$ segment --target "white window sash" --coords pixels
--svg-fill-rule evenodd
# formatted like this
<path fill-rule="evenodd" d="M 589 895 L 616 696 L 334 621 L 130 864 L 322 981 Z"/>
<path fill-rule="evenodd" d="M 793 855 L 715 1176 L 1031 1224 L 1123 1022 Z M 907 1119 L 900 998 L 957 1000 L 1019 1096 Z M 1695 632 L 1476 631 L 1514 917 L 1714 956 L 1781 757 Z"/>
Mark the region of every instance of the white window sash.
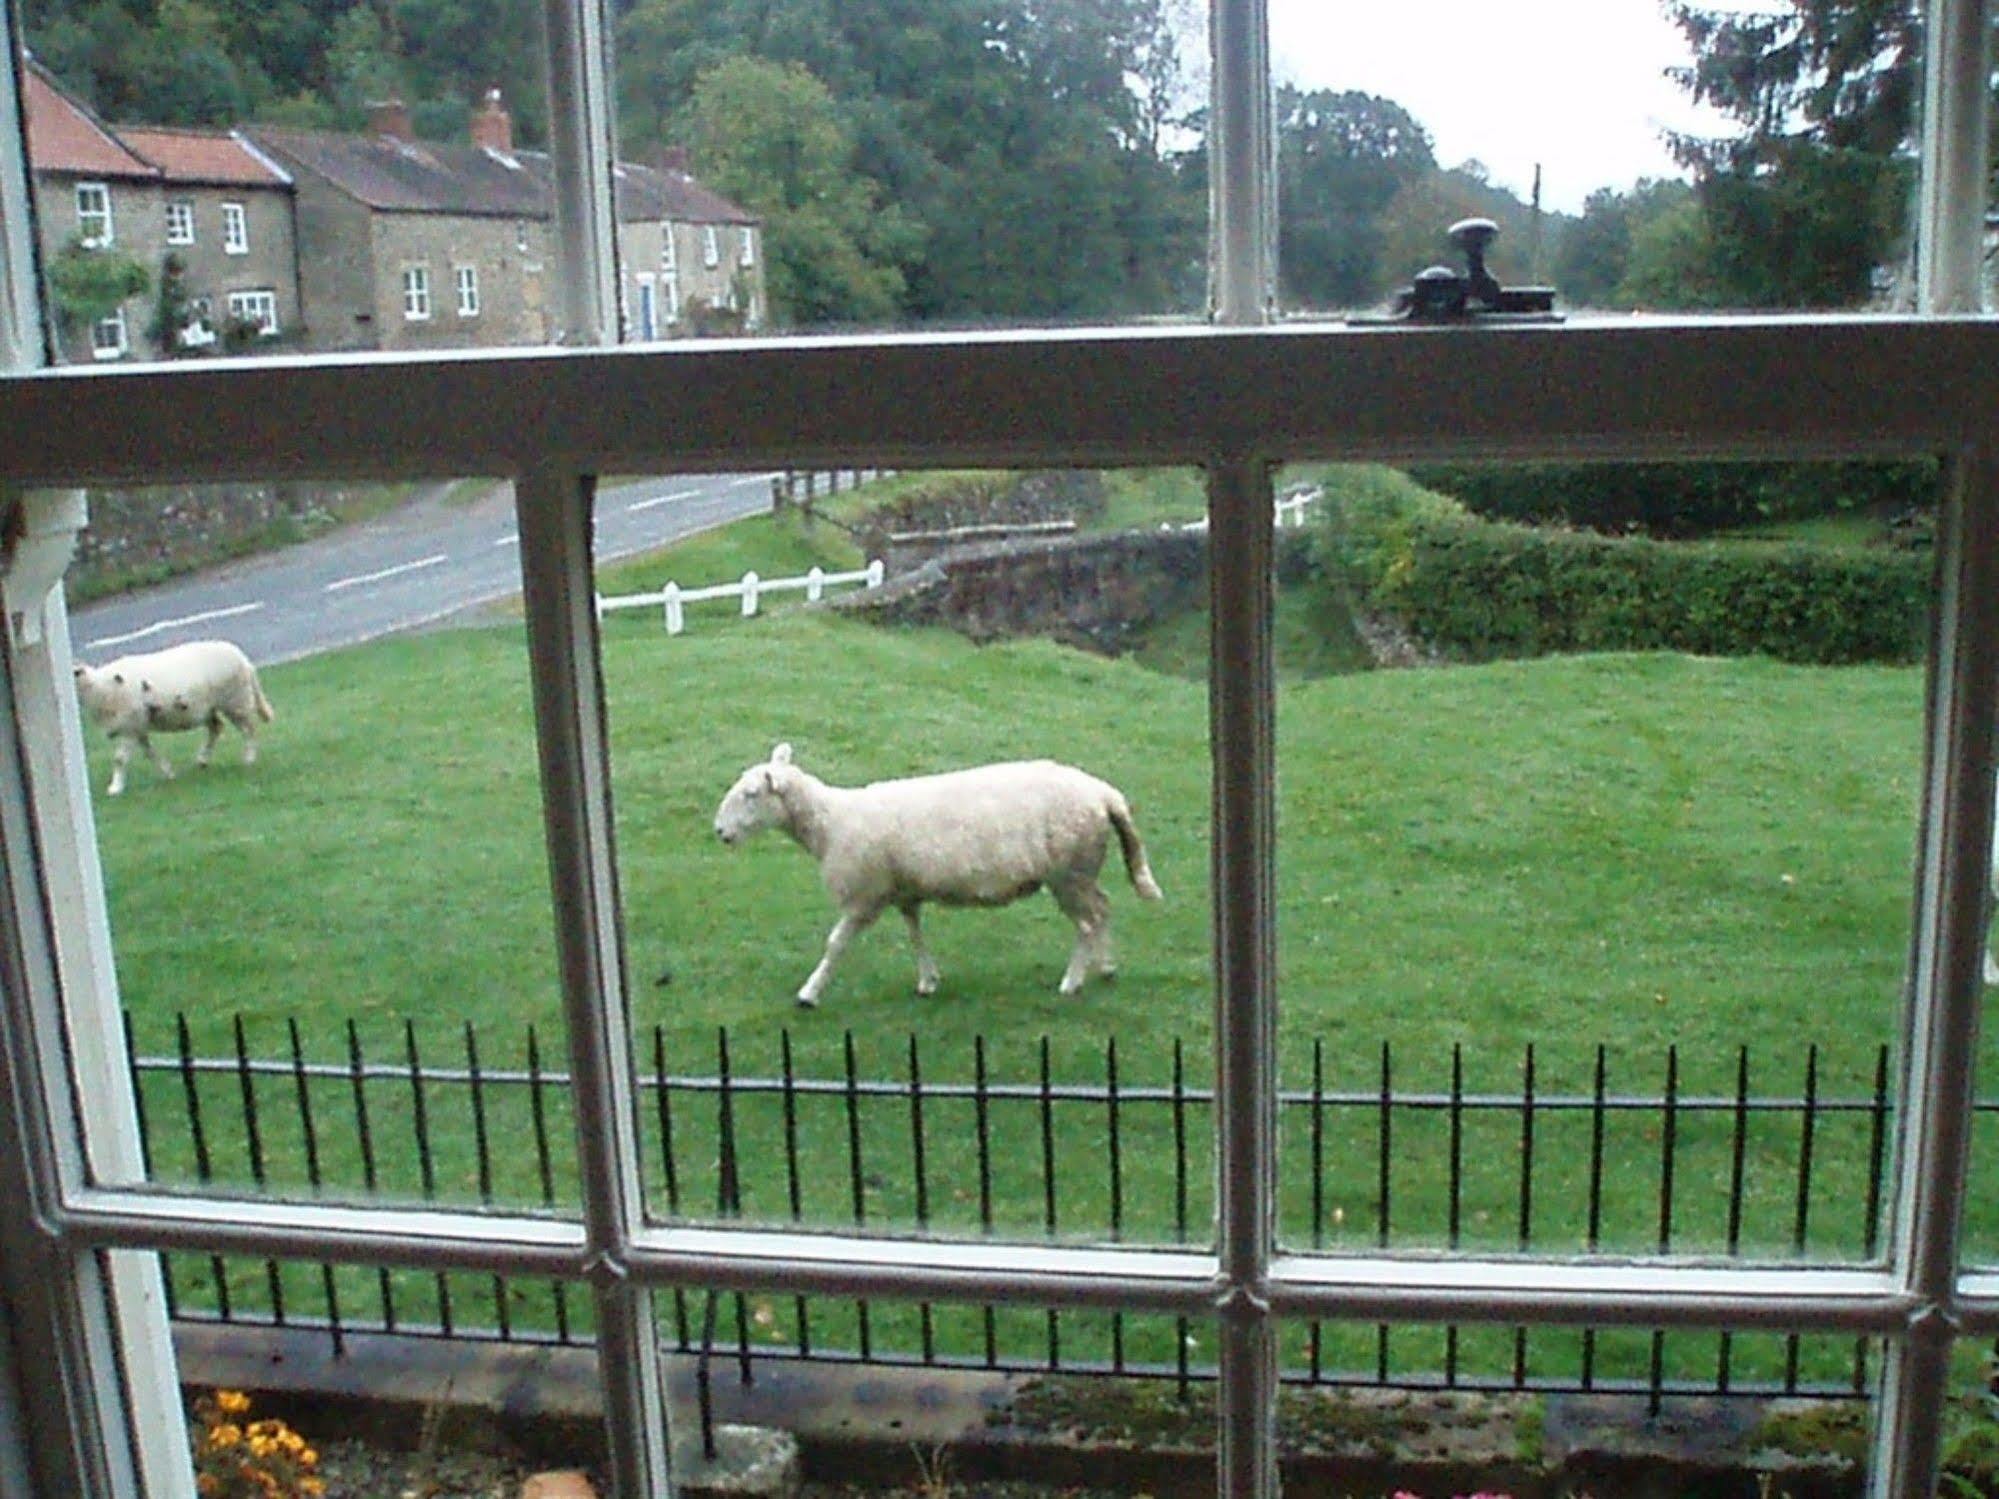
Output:
<path fill-rule="evenodd" d="M 248 254 L 247 214 L 244 204 L 226 201 L 222 206 L 224 232 L 223 237 L 225 254 Z"/>
<path fill-rule="evenodd" d="M 480 303 L 477 267 L 461 266 L 455 269 L 455 279 L 458 315 L 462 317 L 478 316 L 480 310 Z"/>
<path fill-rule="evenodd" d="M 168 202 L 166 210 L 166 242 L 170 245 L 190 245 L 195 244 L 194 211 L 193 204 L 185 199 Z"/>
<path fill-rule="evenodd" d="M 111 194 L 107 185 L 96 183 L 80 183 L 76 186 L 75 197 L 80 240 L 85 247 L 100 248 L 114 243 L 114 226 Z"/>

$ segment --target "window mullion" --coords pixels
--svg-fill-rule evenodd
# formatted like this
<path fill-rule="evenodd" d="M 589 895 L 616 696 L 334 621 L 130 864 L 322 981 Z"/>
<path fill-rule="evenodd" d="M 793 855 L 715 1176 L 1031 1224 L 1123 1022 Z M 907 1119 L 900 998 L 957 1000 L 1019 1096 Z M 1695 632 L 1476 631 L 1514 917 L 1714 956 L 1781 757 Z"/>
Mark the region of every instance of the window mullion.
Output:
<path fill-rule="evenodd" d="M 1215 464 L 1210 473 L 1211 740 L 1213 759 L 1213 886 L 1217 983 L 1217 1102 L 1221 1299 L 1218 1486 L 1229 1499 L 1268 1499 L 1276 1493 L 1275 1429 L 1276 1341 L 1268 1304 L 1268 1279 L 1274 1250 L 1276 1118 L 1274 943 L 1272 931 L 1274 714 L 1271 638 L 1273 528 L 1269 471 L 1264 463 L 1234 456 Z"/>
<path fill-rule="evenodd" d="M 1917 305 L 1921 312 L 1966 313 L 1980 310 L 1988 175 L 1991 0 L 1929 0 L 1926 27 L 1921 188 L 1917 225 Z"/>
<path fill-rule="evenodd" d="M 1918 1305 L 1908 1335 L 1890 1357 L 1877 1432 L 1872 1491 L 1882 1495 L 1932 1492 L 1936 1481 L 1946 1380 L 1953 1337 L 1963 1208 L 1973 1108 L 1992 825 L 1994 722 L 1999 700 L 1999 458 L 1985 450 L 1952 456 L 1940 520 L 1937 619 L 1927 698 L 1925 795 L 1919 856 L 1892 1245 L 1893 1266 Z"/>
<path fill-rule="evenodd" d="M 651 1294 L 630 1280 L 627 1254 L 644 1218 L 626 988 L 619 943 L 605 707 L 597 653 L 590 545 L 593 480 L 573 473 L 539 469 L 517 484 L 517 511 L 551 877 L 584 1204 L 589 1276 L 596 1298 L 599 1361 L 614 1491 L 634 1499 L 667 1499 L 668 1487 L 664 1387 Z"/>
<path fill-rule="evenodd" d="M 549 67 L 549 118 L 564 315 L 564 340 L 573 345 L 610 345 L 618 342 L 616 232 L 613 186 L 614 134 L 608 60 L 608 35 L 601 0 L 547 0 L 544 7 Z"/>
<path fill-rule="evenodd" d="M 1275 136 L 1269 51 L 1267 0 L 1213 0 L 1211 18 L 1213 125 L 1210 141 L 1211 179 L 1210 202 L 1211 313 L 1216 322 L 1234 327 L 1268 322 L 1274 311 L 1276 272 Z"/>

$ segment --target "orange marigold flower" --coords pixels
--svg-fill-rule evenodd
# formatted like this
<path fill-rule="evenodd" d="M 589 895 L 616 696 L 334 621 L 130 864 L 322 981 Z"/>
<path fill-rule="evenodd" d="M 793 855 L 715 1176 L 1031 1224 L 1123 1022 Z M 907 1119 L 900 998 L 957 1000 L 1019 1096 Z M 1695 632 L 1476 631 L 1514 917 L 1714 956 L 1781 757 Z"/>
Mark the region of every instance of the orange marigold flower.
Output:
<path fill-rule="evenodd" d="M 242 1414 L 249 1410 L 251 1402 L 248 1396 L 240 1391 L 221 1389 L 216 1392 L 215 1397 L 216 1404 L 224 1412 L 230 1414 Z"/>
<path fill-rule="evenodd" d="M 240 1442 L 243 1437 L 242 1429 L 234 1423 L 222 1423 L 212 1428 L 208 1435 L 211 1443 L 218 1448 L 225 1448 L 233 1446 Z"/>
<path fill-rule="evenodd" d="M 314 1449 L 308 1447 L 303 1449 L 297 1454 L 299 1462 L 304 1466 L 309 1467 L 317 1466 L 318 1454 Z"/>

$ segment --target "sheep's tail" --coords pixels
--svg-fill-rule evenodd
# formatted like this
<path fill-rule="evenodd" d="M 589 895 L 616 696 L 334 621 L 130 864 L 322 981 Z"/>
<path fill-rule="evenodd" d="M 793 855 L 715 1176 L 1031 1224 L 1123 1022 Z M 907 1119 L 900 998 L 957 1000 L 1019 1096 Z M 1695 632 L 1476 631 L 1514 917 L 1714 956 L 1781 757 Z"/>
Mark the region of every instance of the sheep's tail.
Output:
<path fill-rule="evenodd" d="M 1107 813 L 1119 839 L 1128 873 L 1135 890 L 1142 898 L 1156 900 L 1163 898 L 1163 894 L 1150 869 L 1144 847 L 1127 803 L 1121 794 L 1113 790 L 1107 804 Z"/>
<path fill-rule="evenodd" d="M 260 680 L 253 673 L 251 681 L 254 697 L 254 706 L 258 717 L 265 722 L 272 722 L 275 717 L 275 711 L 263 691 Z"/>

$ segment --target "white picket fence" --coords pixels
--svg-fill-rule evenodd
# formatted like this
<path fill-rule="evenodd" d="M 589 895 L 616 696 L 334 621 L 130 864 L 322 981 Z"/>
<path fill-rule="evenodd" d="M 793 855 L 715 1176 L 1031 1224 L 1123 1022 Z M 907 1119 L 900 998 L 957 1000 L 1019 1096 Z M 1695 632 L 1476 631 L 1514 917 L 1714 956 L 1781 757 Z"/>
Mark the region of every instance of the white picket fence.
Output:
<path fill-rule="evenodd" d="M 1305 513 L 1308 507 L 1323 498 L 1323 489 L 1319 486 L 1310 486 L 1291 491 L 1275 500 L 1273 507 L 1273 525 L 1277 529 L 1302 527 L 1306 522 Z M 1206 516 L 1193 521 L 1176 525 L 1170 522 L 1162 523 L 1160 529 L 1187 532 L 1204 532 L 1209 528 Z"/>
<path fill-rule="evenodd" d="M 870 589 L 881 587 L 885 574 L 884 563 L 878 558 L 862 569 L 831 574 L 816 566 L 803 576 L 763 580 L 755 571 L 746 572 L 739 582 L 684 589 L 671 580 L 658 592 L 616 596 L 596 595 L 595 604 L 598 619 L 615 610 L 661 607 L 666 633 L 674 636 L 684 632 L 686 604 L 737 596 L 741 601 L 741 617 L 754 617 L 759 611 L 760 600 L 767 594 L 803 591 L 809 601 L 818 601 L 828 588 L 859 584 Z"/>

